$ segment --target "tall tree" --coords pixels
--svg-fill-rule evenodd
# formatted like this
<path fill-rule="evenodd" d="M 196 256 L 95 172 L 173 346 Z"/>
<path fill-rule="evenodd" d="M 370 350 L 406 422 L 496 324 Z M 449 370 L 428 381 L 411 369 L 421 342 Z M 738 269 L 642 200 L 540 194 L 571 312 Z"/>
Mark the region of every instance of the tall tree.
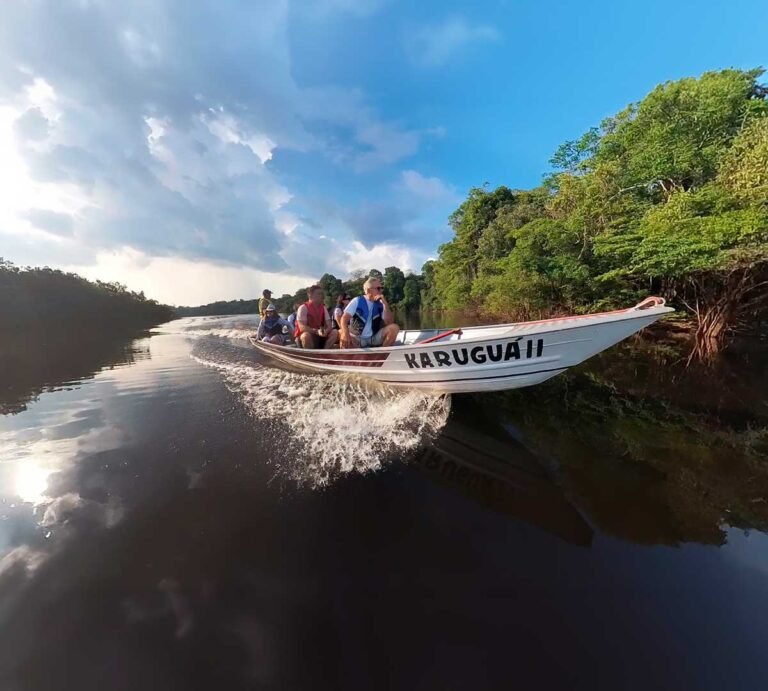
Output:
<path fill-rule="evenodd" d="M 719 72 L 707 72 L 699 78 L 688 78 L 659 85 L 639 103 L 630 106 L 615 117 L 603 123 L 603 137 L 596 149 L 595 162 L 613 160 L 621 162 L 620 173 L 623 187 L 659 194 L 666 198 L 674 191 L 698 187 L 714 176 L 722 156 L 747 119 L 766 112 L 764 94 L 756 81 L 763 70 L 724 70 Z"/>
<path fill-rule="evenodd" d="M 421 306 L 428 307 L 433 307 L 438 306 L 434 288 L 434 284 L 435 260 L 428 260 L 422 267 L 422 280 L 420 300 Z"/>
<path fill-rule="evenodd" d="M 405 276 L 402 270 L 395 266 L 385 267 L 382 283 L 388 299 L 393 305 L 399 303 L 403 300 L 405 281 Z"/>
<path fill-rule="evenodd" d="M 734 140 L 732 145 L 724 157 L 718 175 L 718 181 L 736 198 L 742 203 L 763 204 L 768 200 L 768 115 L 754 118 L 747 123 L 744 128 Z"/>
<path fill-rule="evenodd" d="M 323 289 L 325 293 L 325 303 L 327 307 L 333 306 L 336 302 L 337 296 L 343 291 L 342 280 L 331 274 L 327 273 L 320 278 L 318 283 Z"/>
<path fill-rule="evenodd" d="M 352 271 L 348 280 L 343 282 L 343 290 L 354 297 L 362 294 L 362 287 L 369 274 L 364 270 L 358 269 Z"/>
<path fill-rule="evenodd" d="M 415 274 L 411 274 L 405 277 L 403 289 L 403 297 L 400 304 L 404 309 L 409 310 L 417 309 L 421 306 L 422 277 Z"/>

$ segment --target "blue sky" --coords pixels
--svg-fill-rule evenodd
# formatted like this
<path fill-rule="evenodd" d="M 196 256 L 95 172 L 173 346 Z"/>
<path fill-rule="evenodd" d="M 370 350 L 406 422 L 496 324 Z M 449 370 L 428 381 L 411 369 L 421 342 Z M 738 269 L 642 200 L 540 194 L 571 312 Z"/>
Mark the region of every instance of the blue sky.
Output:
<path fill-rule="evenodd" d="M 727 67 L 748 68 L 767 63 L 768 4 L 754 0 L 727 4 L 644 2 L 540 3 L 506 0 L 481 3 L 384 0 L 270 0 L 182 3 L 171 0 L 138 0 L 124 5 L 96 0 L 39 0 L 11 5 L 0 28 L 0 253 L 17 263 L 58 265 L 94 277 L 119 280 L 176 305 L 255 295 L 264 287 L 291 292 L 328 270 L 342 277 L 354 269 L 397 265 L 415 270 L 451 235 L 445 221 L 470 187 L 484 184 L 529 187 L 539 183 L 557 146 L 641 97 L 660 82 Z"/>

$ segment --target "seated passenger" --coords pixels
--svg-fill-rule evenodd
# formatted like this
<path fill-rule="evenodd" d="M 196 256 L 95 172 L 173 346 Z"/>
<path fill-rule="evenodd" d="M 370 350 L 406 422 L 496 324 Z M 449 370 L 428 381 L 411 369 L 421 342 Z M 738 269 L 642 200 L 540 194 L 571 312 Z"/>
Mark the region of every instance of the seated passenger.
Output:
<path fill-rule="evenodd" d="M 313 285 L 307 290 L 309 300 L 300 306 L 297 312 L 295 339 L 303 348 L 314 349 L 328 349 L 334 347 L 338 341 L 338 332 L 332 329 L 332 321 L 327 309 L 324 304 L 324 290 L 318 285 Z"/>
<path fill-rule="evenodd" d="M 349 295 L 345 292 L 342 292 L 337 298 L 336 304 L 332 314 L 333 324 L 333 329 L 340 330 L 341 319 L 344 311 L 351 299 Z"/>
<path fill-rule="evenodd" d="M 394 321 L 394 315 L 383 294 L 383 290 L 380 279 L 371 276 L 365 283 L 363 287 L 365 295 L 354 298 L 346 307 L 341 321 L 340 340 L 341 348 L 393 346 L 399 332 L 399 327 Z"/>
<path fill-rule="evenodd" d="M 265 317 L 260 321 L 257 332 L 257 339 L 266 342 L 284 346 L 289 336 L 289 325 L 287 321 L 279 316 L 276 310 L 275 305 L 270 303 L 265 310 Z"/>
<path fill-rule="evenodd" d="M 297 312 L 302 303 L 294 303 L 293 310 L 287 319 L 289 326 L 290 333 L 292 337 L 295 333 L 296 329 L 296 324 Z"/>

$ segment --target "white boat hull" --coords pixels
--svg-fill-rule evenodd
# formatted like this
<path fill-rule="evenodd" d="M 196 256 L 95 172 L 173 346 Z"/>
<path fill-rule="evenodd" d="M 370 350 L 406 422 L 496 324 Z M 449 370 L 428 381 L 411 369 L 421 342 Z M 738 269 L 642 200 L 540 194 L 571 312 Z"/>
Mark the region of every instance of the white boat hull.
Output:
<path fill-rule="evenodd" d="M 665 307 L 661 298 L 650 298 L 636 307 L 607 313 L 521 323 L 467 328 L 432 343 L 419 343 L 440 331 L 401 331 L 397 345 L 387 348 L 332 350 L 309 350 L 260 342 L 252 337 L 251 341 L 257 349 L 279 363 L 319 374 L 341 373 L 358 375 L 394 387 L 427 390 L 437 393 L 481 392 L 519 388 L 538 384 L 583 361 L 628 337 L 673 310 Z"/>

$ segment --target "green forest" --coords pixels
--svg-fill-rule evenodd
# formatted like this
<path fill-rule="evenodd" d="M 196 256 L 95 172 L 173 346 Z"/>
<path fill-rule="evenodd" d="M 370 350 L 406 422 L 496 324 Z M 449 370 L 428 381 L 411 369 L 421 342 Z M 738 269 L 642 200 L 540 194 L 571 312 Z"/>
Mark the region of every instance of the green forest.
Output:
<path fill-rule="evenodd" d="M 692 319 L 695 329 L 693 356 L 707 361 L 720 352 L 733 332 L 758 325 L 768 302 L 768 91 L 759 81 L 762 69 L 746 71 L 724 70 L 659 85 L 640 102 L 634 103 L 575 140 L 562 143 L 550 161 L 554 169 L 535 190 L 475 189 L 449 219 L 455 235 L 424 268 L 423 305 L 443 309 L 475 309 L 489 314 L 525 320 L 560 313 L 577 313 L 630 305 L 649 294 L 662 294 Z"/>
<path fill-rule="evenodd" d="M 20 268 L 0 258 L 0 332 L 19 336 L 33 332 L 43 333 L 50 337 L 78 334 L 96 330 L 103 332 L 107 329 L 124 333 L 157 325 L 173 318 L 173 309 L 148 298 L 142 293 L 131 292 L 122 284 L 88 280 L 78 275 L 48 268 Z"/>

